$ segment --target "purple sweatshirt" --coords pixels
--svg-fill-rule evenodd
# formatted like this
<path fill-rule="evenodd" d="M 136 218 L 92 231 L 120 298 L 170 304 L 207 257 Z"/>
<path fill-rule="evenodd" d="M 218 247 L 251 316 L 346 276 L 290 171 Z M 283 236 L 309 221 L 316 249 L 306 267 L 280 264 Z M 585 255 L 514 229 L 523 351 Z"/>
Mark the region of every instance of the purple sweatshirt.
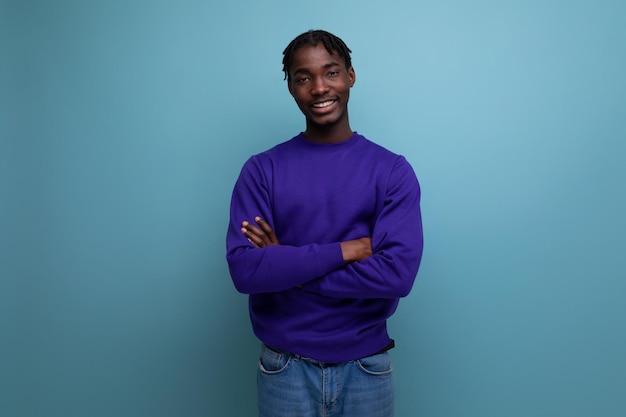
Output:
<path fill-rule="evenodd" d="M 387 332 L 386 321 L 395 311 L 400 297 L 406 296 L 411 289 L 421 260 L 423 241 L 420 207 L 420 188 L 413 170 L 404 157 L 395 154 L 355 133 L 349 140 L 337 144 L 323 145 L 307 141 L 301 134 L 267 151 L 251 157 L 244 165 L 233 191 L 227 240 L 227 259 L 234 284 L 238 291 L 249 294 L 250 315 L 254 332 L 260 340 L 270 346 L 325 362 L 336 363 L 358 359 L 380 351 L 391 342 Z M 254 221 L 255 216 L 262 216 L 271 226 L 282 245 L 256 249 L 240 231 L 242 220 Z M 374 255 L 360 262 L 344 264 L 339 242 L 371 236 Z"/>

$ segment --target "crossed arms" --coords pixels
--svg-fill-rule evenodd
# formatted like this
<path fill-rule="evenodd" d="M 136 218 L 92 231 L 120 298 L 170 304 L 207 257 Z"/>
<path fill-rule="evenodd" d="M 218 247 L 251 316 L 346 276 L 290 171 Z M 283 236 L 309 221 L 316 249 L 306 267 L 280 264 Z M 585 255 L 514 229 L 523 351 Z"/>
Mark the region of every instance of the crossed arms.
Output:
<path fill-rule="evenodd" d="M 328 239 L 324 242 L 308 243 L 303 238 L 298 244 L 294 244 L 296 234 L 291 231 L 291 238 L 284 237 L 276 232 L 284 229 L 285 218 L 276 219 L 277 213 L 271 206 L 264 173 L 253 164 L 244 169 L 235 188 L 231 205 L 231 219 L 227 239 L 227 258 L 232 279 L 238 291 L 248 294 L 277 292 L 297 289 L 335 298 L 396 298 L 406 296 L 410 291 L 419 267 L 422 253 L 423 241 L 420 208 L 420 190 L 415 175 L 404 160 L 398 160 L 395 169 L 390 172 L 376 214 L 367 224 L 353 225 L 361 230 L 359 239 L 353 234 L 344 241 Z M 250 212 L 257 213 L 255 218 L 246 218 Z M 301 234 L 310 235 L 306 229 Z M 280 241 L 286 238 L 290 243 Z M 279 227 L 276 221 L 284 224 Z"/>
<path fill-rule="evenodd" d="M 254 219 L 258 227 L 246 220 L 242 222 L 241 231 L 255 248 L 265 248 L 269 246 L 276 246 L 281 245 L 279 241 L 270 225 L 260 217 L 258 216 Z M 373 255 L 371 238 L 367 237 L 345 241 L 340 243 L 343 260 L 345 264 L 361 261 Z"/>
<path fill-rule="evenodd" d="M 264 280 L 262 275 L 256 275 L 254 271 L 249 271 L 248 287 L 239 290 L 245 292 L 283 291 L 292 287 L 330 297 L 343 298 L 395 298 L 407 296 L 413 284 L 421 256 L 422 239 L 421 230 L 413 236 L 415 244 L 408 247 L 384 233 L 383 243 L 378 236 L 378 249 L 374 247 L 369 236 L 337 243 L 337 249 L 332 245 L 314 245 L 310 248 L 282 246 L 271 226 L 262 217 L 256 216 L 253 223 L 249 221 L 242 221 L 240 231 L 254 247 L 247 251 L 267 267 L 262 270 L 268 272 L 267 266 L 276 263 L 276 268 Z M 298 266 L 301 262 L 307 262 L 311 257 L 323 260 L 324 266 L 320 266 L 320 270 L 314 271 L 309 268 L 304 269 Z M 330 263 L 338 248 L 341 256 L 334 265 Z M 293 282 L 295 269 L 300 282 Z M 274 254 L 284 262 L 273 261 Z M 316 265 L 320 263 L 312 262 L 309 266 Z M 324 254 L 320 257 L 318 251 Z"/>

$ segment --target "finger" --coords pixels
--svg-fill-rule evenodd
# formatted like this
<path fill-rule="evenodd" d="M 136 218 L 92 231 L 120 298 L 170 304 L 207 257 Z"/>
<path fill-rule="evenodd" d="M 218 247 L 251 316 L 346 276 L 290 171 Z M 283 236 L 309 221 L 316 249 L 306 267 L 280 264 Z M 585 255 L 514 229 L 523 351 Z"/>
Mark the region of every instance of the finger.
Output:
<path fill-rule="evenodd" d="M 260 226 L 263 231 L 268 238 L 269 239 L 269 243 L 274 244 L 279 244 L 278 240 L 273 230 L 269 224 L 264 220 L 260 217 L 258 215 L 255 219 L 256 223 Z"/>
<path fill-rule="evenodd" d="M 272 241 L 272 236 L 268 235 L 266 231 L 269 230 L 273 234 L 271 228 L 265 222 L 265 227 L 260 228 L 255 226 L 250 225 L 247 227 L 255 236 L 263 241 L 266 246 L 271 245 L 276 243 Z M 258 215 L 254 220 L 258 222 L 259 218 Z M 260 223 L 259 226 L 263 226 Z"/>
<path fill-rule="evenodd" d="M 255 218 L 255 222 L 260 226 L 263 231 L 267 234 L 273 233 L 273 231 L 269 224 L 260 217 L 258 216 L 256 217 Z"/>
<path fill-rule="evenodd" d="M 261 228 L 246 222 L 246 227 L 242 227 L 242 231 L 246 236 L 247 238 L 251 239 L 253 244 L 257 245 L 259 247 L 264 247 L 275 244 L 277 243 L 272 240 L 271 236 L 268 236 L 265 231 Z M 269 230 L 271 231 L 271 227 Z"/>
<path fill-rule="evenodd" d="M 252 224 L 247 221 L 243 221 L 245 222 L 242 222 L 242 226 L 241 230 L 244 234 L 249 233 L 250 235 L 261 236 L 265 235 L 264 231 L 258 227 Z"/>
<path fill-rule="evenodd" d="M 266 240 L 259 236 L 263 234 L 263 233 L 260 229 L 246 221 L 243 221 L 242 224 L 241 231 L 251 244 L 258 248 L 266 246 L 265 241 Z"/>
<path fill-rule="evenodd" d="M 250 233 L 262 239 L 267 237 L 265 231 L 264 231 L 260 228 L 251 224 L 249 224 L 246 228 Z"/>
<path fill-rule="evenodd" d="M 246 227 L 242 227 L 240 230 L 250 243 L 251 243 L 257 248 L 262 248 L 267 246 L 267 245 L 264 239 L 260 237 L 256 234 L 250 229 L 250 226 Z"/>

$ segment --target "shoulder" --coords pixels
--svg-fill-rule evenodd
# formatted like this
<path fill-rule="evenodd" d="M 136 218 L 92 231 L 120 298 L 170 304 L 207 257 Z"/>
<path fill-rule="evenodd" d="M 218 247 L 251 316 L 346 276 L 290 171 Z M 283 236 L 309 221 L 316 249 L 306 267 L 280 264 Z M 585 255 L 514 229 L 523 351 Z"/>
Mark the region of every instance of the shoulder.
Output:
<path fill-rule="evenodd" d="M 402 166 L 410 165 L 404 156 L 393 151 L 383 146 L 378 143 L 367 138 L 364 136 L 360 135 L 360 145 L 363 151 L 365 151 L 375 156 L 377 160 L 393 166 L 397 165 Z"/>
<path fill-rule="evenodd" d="M 254 155 L 252 155 L 250 159 L 261 161 L 266 161 L 278 158 L 283 158 L 298 151 L 299 148 L 301 147 L 299 138 L 300 134 L 288 140 L 283 142 L 282 142 L 264 151 Z"/>
<path fill-rule="evenodd" d="M 293 153 L 297 145 L 297 141 L 298 135 L 288 140 L 280 143 L 262 152 L 251 155 L 244 164 L 244 169 L 253 166 L 261 168 L 268 165 L 271 165 L 273 159 L 282 158 L 291 153 Z"/>
<path fill-rule="evenodd" d="M 398 156 L 396 153 L 387 148 L 380 144 L 376 141 L 369 138 L 363 135 L 356 133 L 359 138 L 361 146 L 371 149 L 373 151 L 381 153 L 383 155 Z"/>
<path fill-rule="evenodd" d="M 369 149 L 369 150 L 372 159 L 376 160 L 375 164 L 388 173 L 388 179 L 390 182 L 394 182 L 398 181 L 403 182 L 407 181 L 412 182 L 417 182 L 417 180 L 414 169 L 405 156 L 395 152 L 377 143 L 362 136 L 363 147 Z"/>

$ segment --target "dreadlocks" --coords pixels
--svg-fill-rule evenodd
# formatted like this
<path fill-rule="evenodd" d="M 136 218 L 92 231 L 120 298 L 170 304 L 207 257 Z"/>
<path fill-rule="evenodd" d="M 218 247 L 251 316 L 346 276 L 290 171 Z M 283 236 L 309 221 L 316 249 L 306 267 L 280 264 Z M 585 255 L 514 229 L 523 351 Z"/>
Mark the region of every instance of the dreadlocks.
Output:
<path fill-rule="evenodd" d="M 330 55 L 336 53 L 345 60 L 346 68 L 351 68 L 351 59 L 350 55 L 351 51 L 340 38 L 328 32 L 321 30 L 310 30 L 294 38 L 283 52 L 283 71 L 285 75 L 285 80 L 290 79 L 289 70 L 293 62 L 293 53 L 299 48 L 306 45 L 315 46 L 321 42 Z"/>

